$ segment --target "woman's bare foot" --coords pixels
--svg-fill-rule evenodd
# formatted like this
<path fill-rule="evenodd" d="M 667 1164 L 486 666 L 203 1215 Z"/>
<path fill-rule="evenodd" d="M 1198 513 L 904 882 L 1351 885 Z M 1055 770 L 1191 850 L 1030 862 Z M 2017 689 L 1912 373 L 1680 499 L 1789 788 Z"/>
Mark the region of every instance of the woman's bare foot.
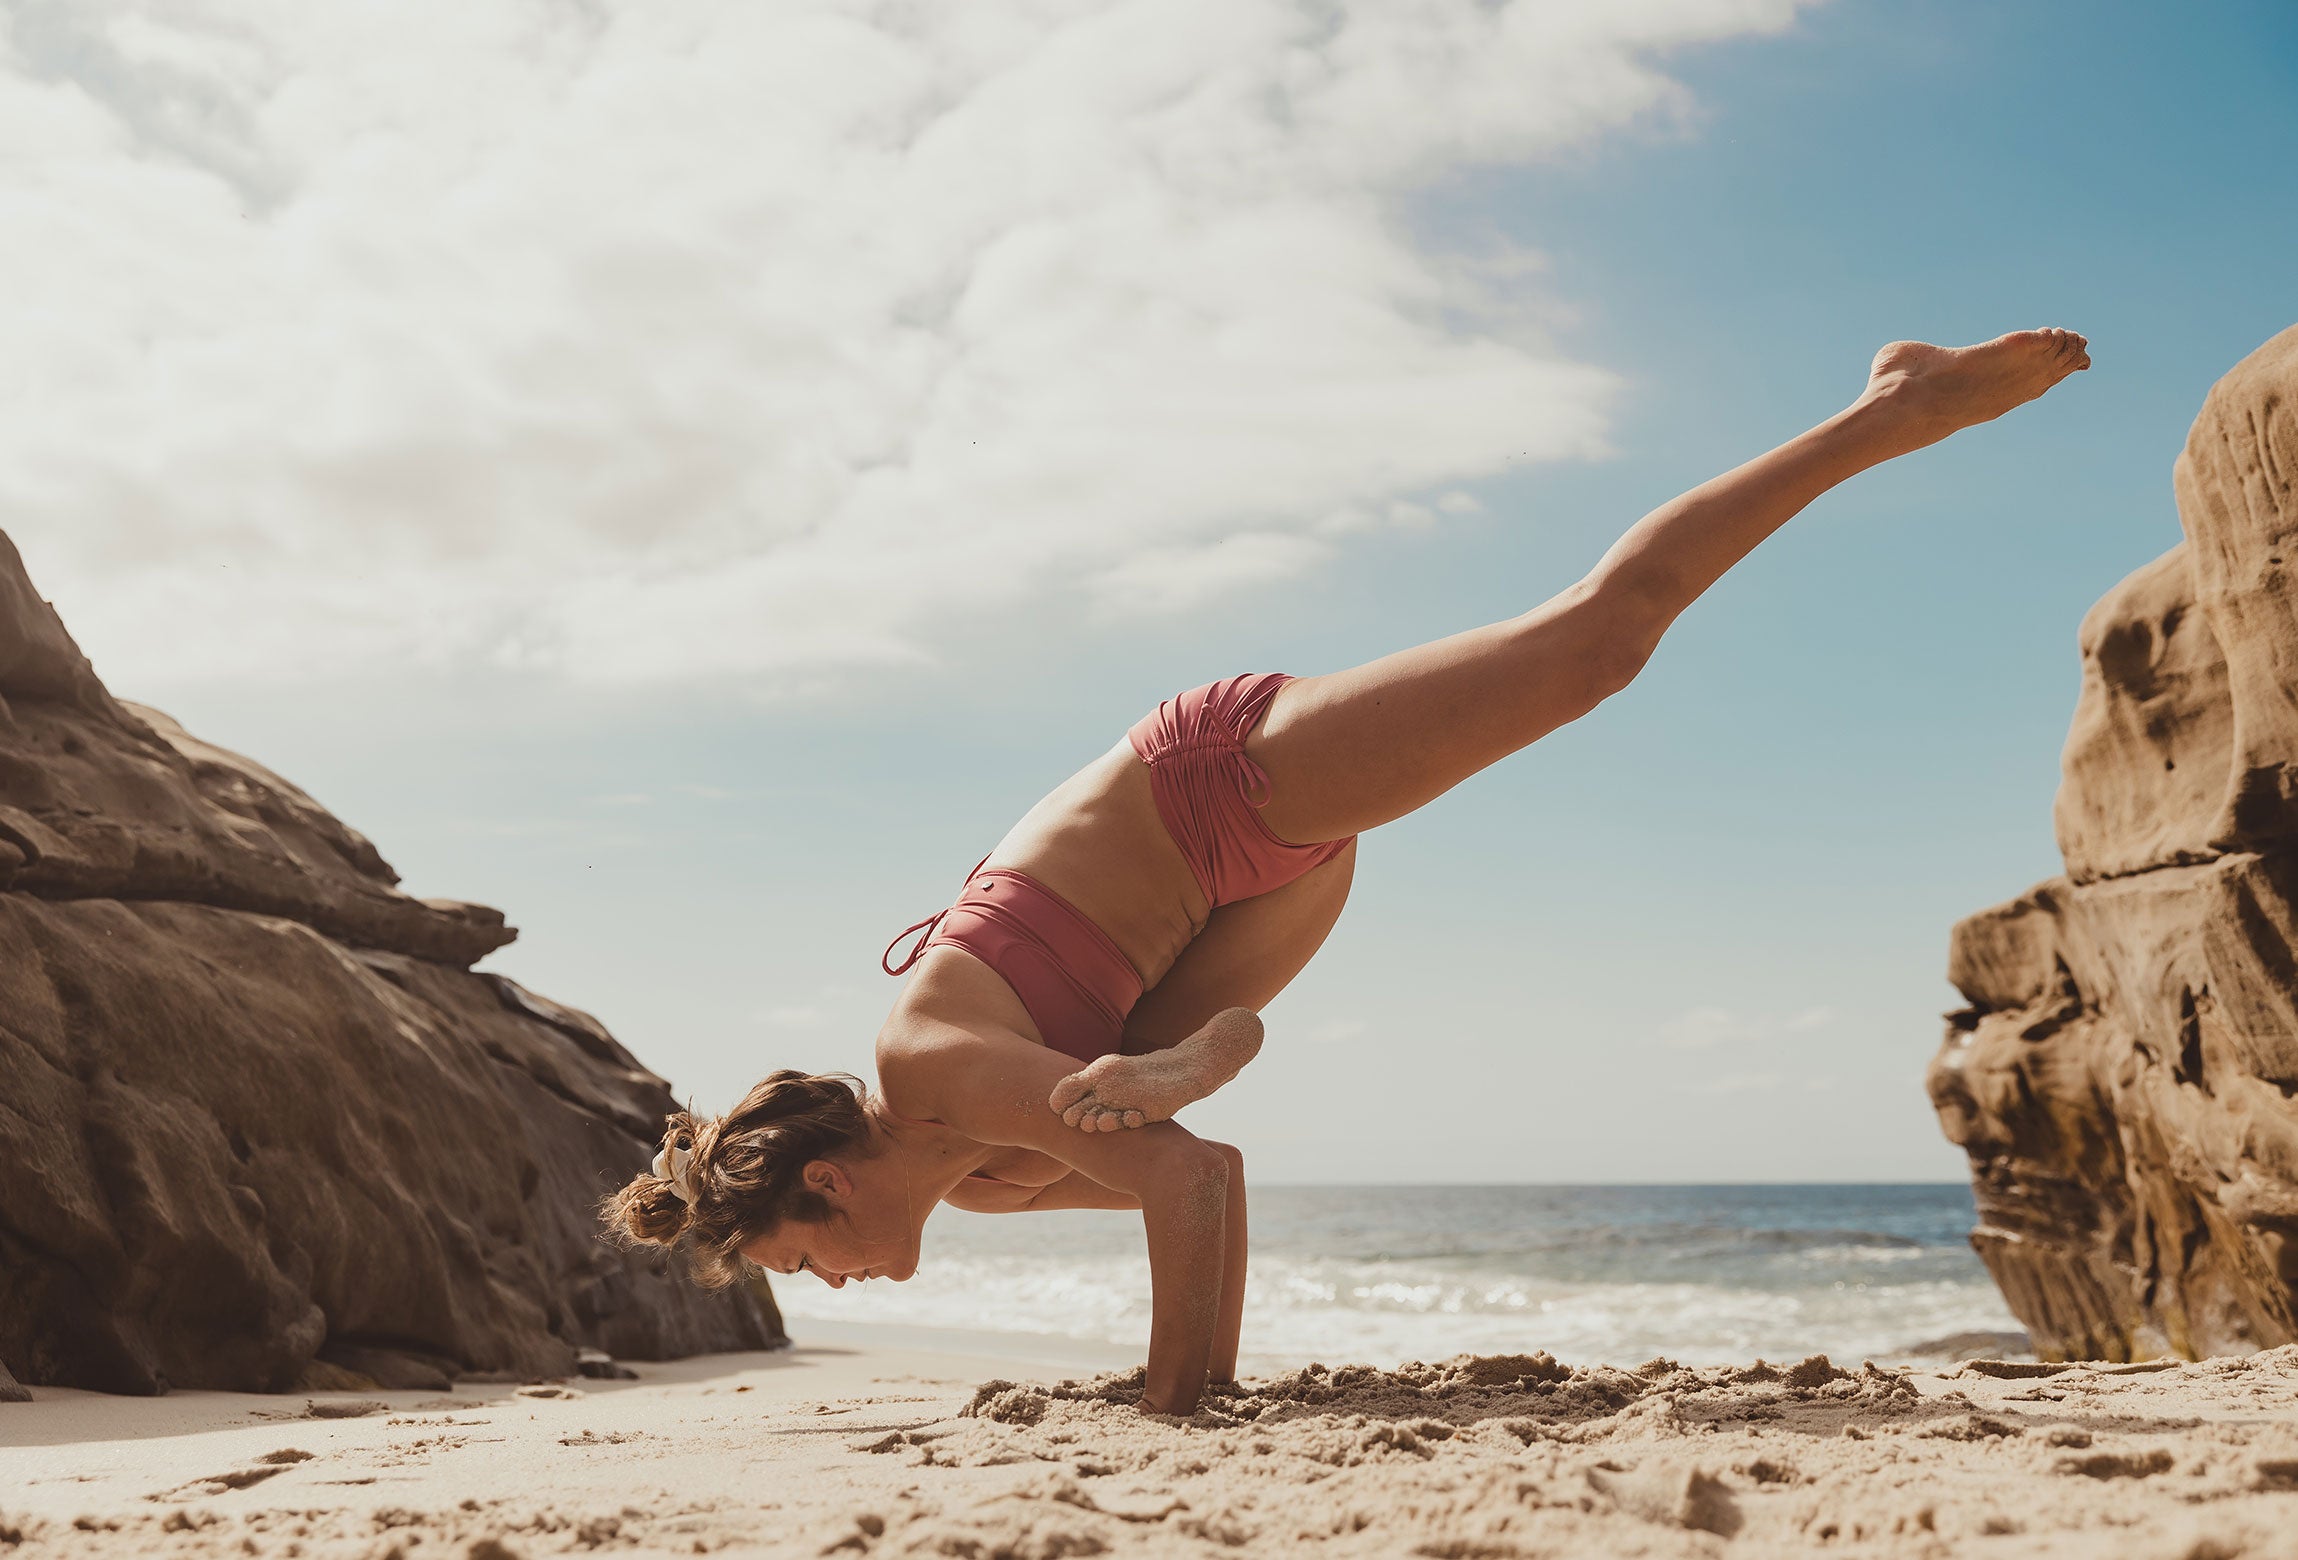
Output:
<path fill-rule="evenodd" d="M 1165 1120 L 1190 1103 L 1208 1096 L 1235 1076 L 1257 1054 L 1263 1039 L 1263 1024 L 1251 1009 L 1233 1008 L 1218 1013 L 1197 1033 L 1170 1048 L 1141 1055 L 1105 1055 L 1055 1085 L 1048 1104 L 1068 1125 L 1088 1132 L 1123 1130 Z"/>
<path fill-rule="evenodd" d="M 1858 404 L 1889 411 L 1909 450 L 1933 443 L 1965 427 L 1993 419 L 2044 394 L 2065 377 L 2090 366 L 2086 338 L 2061 328 L 2014 332 L 1975 346 L 1952 348 L 1911 341 L 1892 342 L 1875 355 L 1868 385 Z"/>

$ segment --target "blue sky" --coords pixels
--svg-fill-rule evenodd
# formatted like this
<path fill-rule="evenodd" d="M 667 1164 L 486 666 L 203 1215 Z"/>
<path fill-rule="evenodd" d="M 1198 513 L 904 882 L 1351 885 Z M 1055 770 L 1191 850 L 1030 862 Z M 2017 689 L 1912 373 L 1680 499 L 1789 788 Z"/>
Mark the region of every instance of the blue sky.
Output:
<path fill-rule="evenodd" d="M 940 533 L 871 532 L 843 562 L 862 607 L 823 594 L 864 645 L 811 663 L 778 646 L 679 661 L 679 626 L 730 645 L 722 601 L 615 595 L 674 551 L 615 554 L 606 576 L 560 579 L 549 529 L 405 543 L 390 505 L 337 517 L 304 492 L 276 533 L 151 501 L 136 523 L 86 511 L 58 421 L 18 463 L 45 481 L 10 493 L 10 530 L 111 683 L 291 776 L 377 841 L 417 890 L 501 904 L 524 934 L 490 965 L 599 1016 L 706 1108 L 777 1064 L 861 1070 L 892 987 L 875 965 L 887 937 L 938 906 L 1015 816 L 1164 693 L 1240 669 L 1323 670 L 1526 608 L 1571 580 L 1641 511 L 1829 413 L 1857 390 L 1869 353 L 1898 335 L 1959 342 L 2039 323 L 2085 331 L 2097 366 L 2048 400 L 1831 494 L 1682 619 L 1639 684 L 1593 716 L 1365 843 L 1354 902 L 1323 956 L 1270 1013 L 1271 1043 L 1245 1078 L 1188 1117 L 1276 1180 L 1951 1179 L 1962 1164 L 1939 1137 L 1920 1082 L 1953 995 L 1941 976 L 1950 924 L 2056 870 L 2048 811 L 2077 681 L 2075 623 L 2100 592 L 2177 540 L 2168 469 L 2210 381 L 2298 314 L 2298 205 L 2284 197 L 2298 142 L 2298 16 L 2285 5 L 1833 4 L 1632 53 L 1683 89 L 1655 106 L 1632 91 L 1567 134 L 1527 129 L 1362 177 L 1385 232 L 1436 276 L 1481 278 L 1413 305 L 1444 339 L 1409 362 L 1437 413 L 1394 463 L 1435 516 L 1287 531 L 1281 518 L 1131 540 L 1113 577 L 1164 581 L 1259 558 L 1230 585 L 1129 613 L 1083 575 L 1044 574 L 873 624 L 869 572 L 939 564 Z M 430 652 L 495 603 L 477 586 L 658 626 L 610 651 L 661 676 L 595 676 L 530 623 L 469 651 Z M 257 516 L 275 475 L 258 446 L 231 468 L 131 417 L 105 457 L 167 492 L 222 471 Z M 1263 483 L 1212 423 L 1142 466 L 1138 415 L 1096 433 L 1119 481 L 1203 451 L 1265 510 L 1314 485 L 1290 469 Z M 1446 438 L 1489 421 L 1459 343 L 1513 342 L 1527 454 Z M 1354 461 L 1365 433 L 1304 415 L 1245 435 Z M 409 462 L 358 488 L 430 503 L 422 440 L 375 443 Z M 242 196 L 261 158 L 191 148 Z M 446 311 L 411 294 L 376 293 L 377 331 L 405 325 L 389 308 Z M 738 460 L 666 416 L 689 463 Z M 1079 535 L 1100 523 L 1090 483 L 1068 495 Z M 354 378 L 330 405 L 375 406 L 385 392 Z M 240 220 L 292 229 L 300 196 Z M 1328 252 L 1332 266 L 1385 263 L 1377 246 Z M 1287 251 L 1308 291 L 1324 250 Z M 677 503 L 678 482 L 646 476 L 648 503 Z M 1059 550 L 1058 524 L 1015 546 Z"/>

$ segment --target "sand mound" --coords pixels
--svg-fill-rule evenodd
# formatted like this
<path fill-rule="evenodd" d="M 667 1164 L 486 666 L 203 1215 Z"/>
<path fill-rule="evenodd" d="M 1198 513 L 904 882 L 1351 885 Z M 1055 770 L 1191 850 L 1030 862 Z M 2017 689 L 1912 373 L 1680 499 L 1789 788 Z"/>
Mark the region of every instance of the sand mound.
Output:
<path fill-rule="evenodd" d="M 72 1555 L 350 1557 L 738 1554 L 1034 1560 L 1093 1555 L 1272 1555 L 1500 1560 L 1581 1556 L 2127 1556 L 2139 1560 L 2298 1560 L 2298 1346 L 2256 1356 L 2140 1371 L 2072 1367 L 2046 1376 L 1847 1368 L 1817 1357 L 1791 1366 L 1569 1368 L 1542 1354 L 1457 1359 L 1388 1371 L 1318 1366 L 1240 1384 L 1185 1421 L 1138 1414 L 1139 1372 L 1057 1382 L 954 1382 L 926 1360 L 871 1366 L 843 1349 L 739 1374 L 521 1396 L 508 1388 L 395 1404 L 390 1414 L 315 1421 L 296 1412 L 212 1434 L 0 1454 L 1 1551 L 16 1560 Z"/>
<path fill-rule="evenodd" d="M 1031 1468 L 1033 1476 L 961 1509 L 919 1492 L 857 1514 L 824 1547 L 853 1553 L 1045 1556 L 1111 1553 L 1292 1550 L 1490 1560 L 1562 1554 L 1713 1554 L 1726 1538 L 1766 1553 L 1892 1540 L 1941 1553 L 1948 1537 L 1994 1540 L 2041 1529 L 2087 1530 L 2111 1507 L 2118 1527 L 2159 1516 L 2169 1555 L 2291 1555 L 2274 1522 L 2192 1528 L 2190 1506 L 2298 1487 L 2293 1425 L 2211 1425 L 2148 1400 L 2298 1395 L 2298 1348 L 2272 1355 L 2128 1377 L 2079 1368 L 2041 1379 L 1975 1371 L 1921 1390 L 1914 1372 L 1809 1359 L 1790 1366 L 1567 1368 L 1545 1354 L 1461 1358 L 1388 1370 L 1316 1367 L 1219 1391 L 1188 1421 L 1139 1416 L 1140 1372 L 1046 1385 L 985 1382 L 956 1419 L 885 1435 L 856 1448 L 919 1468 Z"/>

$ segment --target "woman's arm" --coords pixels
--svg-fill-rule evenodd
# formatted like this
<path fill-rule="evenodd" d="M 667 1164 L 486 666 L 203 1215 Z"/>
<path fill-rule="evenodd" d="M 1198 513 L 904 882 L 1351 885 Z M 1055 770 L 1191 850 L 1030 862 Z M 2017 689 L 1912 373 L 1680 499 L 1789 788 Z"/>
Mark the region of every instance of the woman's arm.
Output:
<path fill-rule="evenodd" d="M 881 1036 L 879 1059 L 882 1080 L 899 1094 L 904 1112 L 928 1114 L 980 1143 L 1031 1147 L 1069 1164 L 1093 1184 L 1136 1200 L 1144 1218 L 1152 1277 L 1153 1313 L 1144 1408 L 1157 1413 L 1193 1412 L 1212 1365 L 1226 1306 L 1227 1225 L 1232 1202 L 1230 1156 L 1168 1121 L 1128 1132 L 1085 1134 L 1065 1126 L 1046 1104 L 1054 1084 L 1074 1069 L 1075 1060 L 1012 1032 L 976 1033 L 937 1023 L 915 1026 L 898 1039 Z"/>
<path fill-rule="evenodd" d="M 1227 1144 L 1210 1144 L 1228 1160 L 1230 1173 L 1228 1179 L 1222 1293 L 1209 1363 L 1210 1380 L 1216 1383 L 1234 1383 L 1240 1339 L 1248 1256 L 1246 1190 L 1241 1151 Z"/>

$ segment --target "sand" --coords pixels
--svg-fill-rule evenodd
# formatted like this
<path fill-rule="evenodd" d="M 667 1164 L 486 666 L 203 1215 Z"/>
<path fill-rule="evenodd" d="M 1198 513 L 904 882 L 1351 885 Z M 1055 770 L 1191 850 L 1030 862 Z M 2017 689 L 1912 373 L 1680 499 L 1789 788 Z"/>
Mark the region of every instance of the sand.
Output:
<path fill-rule="evenodd" d="M 136 1400 L 38 1388 L 33 1403 L 0 1406 L 0 1554 L 351 1557 L 476 1560 L 573 1553 L 1012 1557 L 1305 1554 L 1486 1560 L 1585 1555 L 2158 1556 L 2168 1560 L 2298 1557 L 2298 1348 L 2171 1367 L 1857 1366 L 1566 1368 L 1541 1355 L 1470 1358 L 1390 1372 L 1316 1368 L 1250 1380 L 1189 1422 L 1145 1419 L 1126 1405 L 1126 1375 L 1061 1377 L 1097 1361 L 1056 1344 L 814 1326 L 799 1349 L 642 1368 L 641 1379 L 285 1398 L 202 1393 Z"/>

